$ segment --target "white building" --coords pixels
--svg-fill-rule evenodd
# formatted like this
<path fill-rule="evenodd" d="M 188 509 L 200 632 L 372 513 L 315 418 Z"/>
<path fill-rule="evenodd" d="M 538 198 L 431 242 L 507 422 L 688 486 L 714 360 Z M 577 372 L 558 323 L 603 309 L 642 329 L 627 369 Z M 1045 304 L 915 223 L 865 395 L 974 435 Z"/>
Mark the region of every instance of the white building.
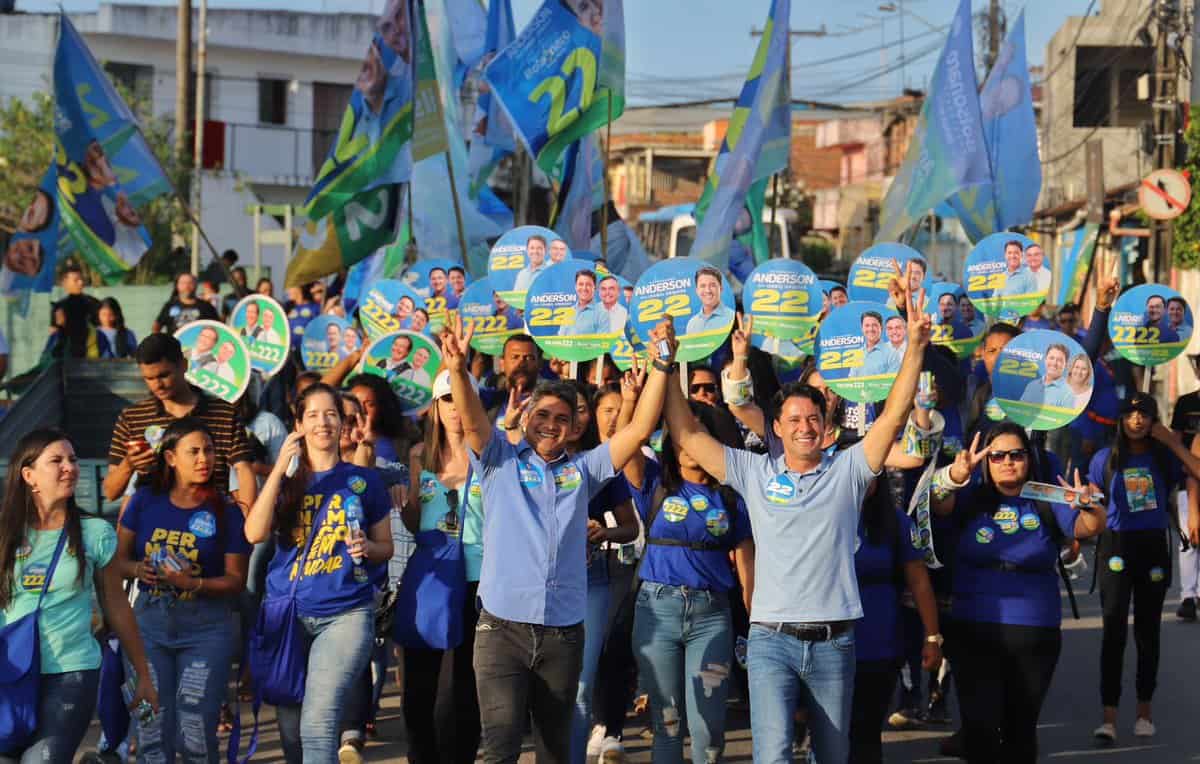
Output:
<path fill-rule="evenodd" d="M 218 249 L 236 248 L 243 264 L 251 265 L 253 224 L 244 208 L 252 203 L 301 204 L 337 130 L 378 16 L 370 13 L 301 13 L 278 10 L 208 9 L 207 80 L 202 217 L 204 228 Z M 155 114 L 173 118 L 176 82 L 175 61 L 176 7 L 103 2 L 96 12 L 70 15 L 73 22 L 105 69 L 151 104 Z M 0 13 L 0 102 L 50 90 L 58 21 L 56 14 Z M 264 250 L 264 260 L 280 288 L 284 266 L 282 247 Z M 193 36 L 199 32 L 194 12 Z"/>

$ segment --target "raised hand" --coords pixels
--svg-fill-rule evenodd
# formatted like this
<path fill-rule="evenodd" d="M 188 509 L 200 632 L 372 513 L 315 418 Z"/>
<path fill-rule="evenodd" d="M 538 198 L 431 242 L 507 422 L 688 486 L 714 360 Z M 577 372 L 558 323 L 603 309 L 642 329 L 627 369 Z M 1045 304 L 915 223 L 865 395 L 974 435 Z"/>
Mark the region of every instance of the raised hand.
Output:
<path fill-rule="evenodd" d="M 1075 469 L 1073 473 L 1073 484 L 1066 481 L 1062 476 L 1058 476 L 1058 481 L 1062 487 L 1069 489 L 1066 497 L 1072 505 L 1083 507 L 1088 507 L 1092 505 L 1094 499 L 1092 486 L 1087 482 L 1081 480 L 1081 476 L 1079 470 Z"/>
<path fill-rule="evenodd" d="M 1114 303 L 1120 291 L 1120 284 L 1118 280 L 1115 276 L 1108 276 L 1101 281 L 1098 287 L 1097 300 L 1096 308 L 1105 312 L 1110 309 Z"/>
<path fill-rule="evenodd" d="M 894 274 L 888 283 L 887 289 L 890 297 L 893 303 L 897 308 L 906 305 L 906 300 L 909 282 L 907 272 L 902 272 L 898 260 L 892 258 L 892 267 Z"/>
<path fill-rule="evenodd" d="M 673 362 L 678 350 L 679 344 L 675 334 L 673 322 L 668 318 L 664 318 L 651 332 L 651 340 L 647 345 L 651 358 L 668 364 Z M 659 342 L 665 342 L 669 353 L 667 357 L 663 357 L 659 347 Z"/>
<path fill-rule="evenodd" d="M 635 403 L 640 396 L 646 382 L 648 367 L 640 362 L 636 352 L 632 357 L 632 367 L 624 373 L 622 380 L 622 399 Z"/>
<path fill-rule="evenodd" d="M 958 452 L 950 469 L 950 478 L 956 483 L 960 484 L 966 482 L 974 471 L 985 458 L 987 453 L 987 447 L 980 447 L 980 435 L 977 431 L 969 447 Z"/>
<path fill-rule="evenodd" d="M 474 332 L 473 322 L 465 325 L 461 316 L 454 313 L 452 319 L 448 321 L 441 335 L 443 362 L 446 368 L 453 372 L 460 372 L 466 369 L 469 344 Z"/>
<path fill-rule="evenodd" d="M 753 330 L 753 316 L 736 313 L 736 324 L 731 335 L 731 348 L 734 356 L 745 356 L 749 355 L 751 344 L 751 338 Z"/>
<path fill-rule="evenodd" d="M 920 289 L 915 296 L 910 292 L 906 294 L 907 324 L 907 333 L 910 346 L 919 349 L 924 349 L 930 343 L 932 328 L 932 316 L 925 312 L 927 297 L 924 289 Z M 912 262 L 910 261 L 908 270 L 912 270 Z"/>

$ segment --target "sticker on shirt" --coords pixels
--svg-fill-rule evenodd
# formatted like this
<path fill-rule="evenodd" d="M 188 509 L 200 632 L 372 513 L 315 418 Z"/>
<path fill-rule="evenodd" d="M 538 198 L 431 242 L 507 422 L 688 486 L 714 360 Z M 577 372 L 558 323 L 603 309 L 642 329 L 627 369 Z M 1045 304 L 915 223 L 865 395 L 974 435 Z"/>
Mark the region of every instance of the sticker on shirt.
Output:
<path fill-rule="evenodd" d="M 1041 524 L 1040 518 L 1037 514 L 1029 513 L 1021 514 L 1020 520 L 1020 524 L 1022 528 L 1028 531 L 1035 531 L 1039 529 Z"/>
<path fill-rule="evenodd" d="M 917 527 L 915 525 L 910 528 L 910 542 L 914 549 L 919 550 L 924 547 L 920 533 Z"/>
<path fill-rule="evenodd" d="M 199 538 L 211 538 L 216 534 L 217 528 L 216 519 L 212 512 L 202 510 L 194 513 L 189 519 L 188 524 L 189 530 Z"/>
<path fill-rule="evenodd" d="M 17 549 L 15 554 L 16 560 L 24 560 L 31 556 L 33 549 L 27 540 L 21 544 Z"/>
<path fill-rule="evenodd" d="M 521 462 L 518 466 L 519 480 L 522 486 L 526 488 L 536 488 L 542 485 L 543 481 L 543 473 L 540 467 L 530 462 Z"/>
<path fill-rule="evenodd" d="M 292 338 L 284 309 L 272 297 L 252 293 L 239 301 L 229 316 L 228 323 L 238 333 L 248 348 L 253 369 L 268 378 L 275 375 L 287 360 Z"/>
<path fill-rule="evenodd" d="M 690 508 L 688 502 L 681 498 L 676 496 L 672 496 L 664 499 L 661 509 L 662 513 L 666 516 L 669 522 L 675 523 L 682 522 L 686 517 Z"/>
<path fill-rule="evenodd" d="M 1092 362 L 1077 341 L 1057 331 L 1034 330 L 1023 333 L 1009 342 L 999 354 L 992 375 L 993 389 L 998 403 L 1010 418 L 1019 425 L 1037 430 L 1057 429 L 1070 423 L 1086 408 L 1091 398 L 1094 381 Z"/>
<path fill-rule="evenodd" d="M 1131 512 L 1139 512 L 1157 509 L 1158 507 L 1152 476 L 1148 468 L 1136 467 L 1123 470 L 1123 478 L 1129 510 Z"/>
<path fill-rule="evenodd" d="M 1144 284 L 1121 293 L 1109 314 L 1108 332 L 1116 351 L 1131 362 L 1141 366 L 1156 366 L 1169 362 L 1185 351 L 1191 337 L 1194 323 L 1191 308 L 1177 290 L 1157 284 Z"/>
<path fill-rule="evenodd" d="M 720 537 L 725 535 L 730 530 L 730 521 L 727 511 L 723 508 L 716 507 L 711 509 L 705 513 L 705 521 L 708 532 L 715 537 Z M 692 506 L 695 507 L 694 499 Z"/>
<path fill-rule="evenodd" d="M 360 372 L 383 377 L 399 398 L 405 414 L 419 414 L 432 402 L 432 381 L 440 370 L 442 363 L 441 351 L 430 337 L 413 331 L 398 331 L 378 337 L 363 355 L 359 367 Z"/>
<path fill-rule="evenodd" d="M 698 495 L 693 495 L 689 500 L 690 505 L 697 513 L 705 513 L 709 508 L 710 504 L 706 497 Z"/>
<path fill-rule="evenodd" d="M 583 260 L 568 259 L 544 269 L 533 281 L 525 299 L 525 321 L 528 332 L 548 357 L 570 361 L 589 361 L 604 355 L 623 335 L 628 315 L 628 305 L 623 302 L 623 291 L 616 277 L 609 273 L 598 273 L 594 264 Z"/>
<path fill-rule="evenodd" d="M 434 499 L 436 491 L 436 481 L 432 478 L 426 478 L 420 481 L 419 497 L 422 503 L 428 503 Z"/>
<path fill-rule="evenodd" d="M 47 564 L 41 563 L 36 563 L 29 566 L 22 572 L 20 584 L 21 588 L 29 592 L 40 592 L 45 583 L 45 579 L 48 568 Z"/>
<path fill-rule="evenodd" d="M 963 285 L 969 298 L 979 310 L 989 317 L 1016 324 L 1019 319 L 1034 312 L 1045 300 L 1051 284 L 1051 273 L 1043 248 L 1027 236 L 1010 232 L 998 232 L 985 237 L 973 248 L 966 261 L 963 278 Z"/>
<path fill-rule="evenodd" d="M 796 488 L 791 478 L 785 474 L 780 474 L 771 479 L 765 487 L 765 492 L 768 502 L 779 505 L 785 505 L 792 501 L 796 494 Z"/>
<path fill-rule="evenodd" d="M 648 339 L 652 330 L 664 319 L 672 320 L 679 343 L 676 361 L 697 361 L 708 357 L 725 341 L 735 321 L 735 304 L 733 291 L 725 277 L 718 269 L 697 258 L 683 257 L 660 261 L 645 271 L 637 281 L 630 307 L 630 319 L 639 337 Z"/>
<path fill-rule="evenodd" d="M 889 304 L 889 284 L 896 277 L 896 265 L 898 265 L 902 274 L 906 273 L 909 260 L 914 263 L 911 286 L 914 293 L 927 285 L 927 265 L 925 259 L 916 249 L 900 243 L 886 242 L 869 247 L 861 253 L 851 266 L 847 279 L 849 298 L 854 301 L 870 301 Z"/>
<path fill-rule="evenodd" d="M 977 530 L 975 537 L 978 544 L 987 544 L 991 543 L 995 536 L 994 531 L 990 528 L 985 527 Z"/>
<path fill-rule="evenodd" d="M 1149 571 L 1149 577 L 1151 582 L 1158 583 L 1165 580 L 1165 572 L 1162 567 L 1154 566 Z"/>
<path fill-rule="evenodd" d="M 1119 573 L 1123 571 L 1125 567 L 1125 562 L 1121 556 L 1114 556 L 1108 559 L 1108 568 L 1115 573 Z"/>
<path fill-rule="evenodd" d="M 368 486 L 364 477 L 356 475 L 350 477 L 347 483 L 349 489 L 355 494 L 362 495 Z"/>
<path fill-rule="evenodd" d="M 552 471 L 556 490 L 560 492 L 570 492 L 578 489 L 582 482 L 582 477 L 579 469 L 574 463 L 566 462 L 561 464 L 553 466 Z"/>
<path fill-rule="evenodd" d="M 1006 505 L 1002 505 L 1000 509 L 993 515 L 993 520 L 999 529 L 1007 535 L 1015 534 L 1019 529 L 1019 522 L 1018 513 Z"/>
<path fill-rule="evenodd" d="M 234 329 L 220 322 L 208 320 L 200 320 L 188 324 L 178 329 L 174 336 L 180 342 L 187 368 L 185 376 L 190 383 L 227 402 L 234 403 L 241 397 L 249 383 L 252 367 L 250 353 L 244 341 Z"/>
<path fill-rule="evenodd" d="M 488 263 L 488 277 L 497 293 L 505 302 L 519 310 L 526 308 L 526 296 L 536 276 L 551 266 L 571 257 L 569 248 L 559 235 L 548 229 L 540 226 L 526 225 L 510 230 L 497 240 L 490 251 Z"/>
<path fill-rule="evenodd" d="M 907 346 L 907 324 L 901 316 L 881 303 L 856 301 L 849 303 L 827 317 L 821 325 L 816 338 L 817 367 L 828 386 L 845 399 L 863 403 L 884 400 L 893 384 Z"/>

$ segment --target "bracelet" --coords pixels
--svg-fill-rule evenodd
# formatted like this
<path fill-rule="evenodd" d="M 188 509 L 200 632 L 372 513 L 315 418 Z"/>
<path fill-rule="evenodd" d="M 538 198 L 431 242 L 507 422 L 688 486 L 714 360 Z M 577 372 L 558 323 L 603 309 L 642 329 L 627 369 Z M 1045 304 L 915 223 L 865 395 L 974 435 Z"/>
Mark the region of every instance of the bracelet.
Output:
<path fill-rule="evenodd" d="M 751 402 L 753 398 L 753 390 L 752 377 L 748 374 L 743 379 L 737 380 L 731 379 L 730 371 L 727 367 L 721 371 L 721 381 L 722 395 L 728 404 L 734 406 L 742 406 Z"/>
<path fill-rule="evenodd" d="M 678 370 L 679 366 L 678 362 L 665 363 L 660 358 L 655 358 L 652 362 L 652 366 L 658 370 L 668 374 L 673 374 Z"/>
<path fill-rule="evenodd" d="M 961 483 L 955 482 L 949 473 L 953 465 L 947 465 L 934 473 L 931 483 L 931 490 L 932 496 L 935 501 L 942 501 L 949 497 L 951 493 L 964 487 L 969 483 L 970 475 L 966 480 Z"/>
<path fill-rule="evenodd" d="M 190 593 L 195 594 L 199 593 L 203 588 L 204 582 L 204 578 L 199 578 L 197 585 L 194 589 L 190 590 Z"/>
<path fill-rule="evenodd" d="M 733 358 L 737 361 L 748 361 L 750 357 L 749 355 L 734 355 Z"/>

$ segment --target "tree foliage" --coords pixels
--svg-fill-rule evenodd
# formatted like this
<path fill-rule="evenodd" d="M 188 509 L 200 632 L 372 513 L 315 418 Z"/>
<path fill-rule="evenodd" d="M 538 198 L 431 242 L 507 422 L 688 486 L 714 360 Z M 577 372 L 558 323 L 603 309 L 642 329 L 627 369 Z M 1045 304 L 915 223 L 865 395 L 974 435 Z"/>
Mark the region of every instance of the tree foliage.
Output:
<path fill-rule="evenodd" d="M 1193 191 L 1192 202 L 1187 210 L 1174 221 L 1173 248 L 1173 259 L 1175 267 L 1185 269 L 1200 269 L 1200 202 Z M 1179 169 L 1188 174 L 1193 185 L 1200 181 L 1200 106 L 1192 106 L 1189 123 L 1183 137 L 1187 147 L 1187 159 Z"/>

